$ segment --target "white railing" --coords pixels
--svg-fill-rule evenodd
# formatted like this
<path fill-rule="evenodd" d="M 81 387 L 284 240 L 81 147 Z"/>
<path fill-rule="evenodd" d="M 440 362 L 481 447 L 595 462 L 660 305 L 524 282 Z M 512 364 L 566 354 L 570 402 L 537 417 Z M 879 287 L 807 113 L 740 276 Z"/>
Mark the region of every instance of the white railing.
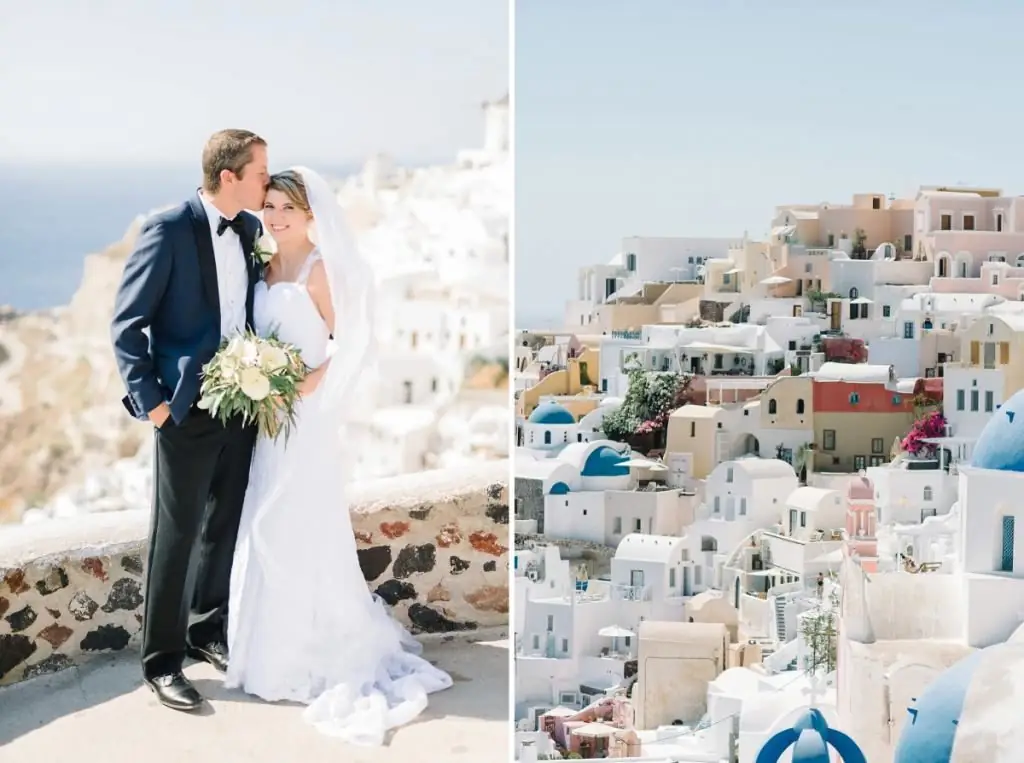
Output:
<path fill-rule="evenodd" d="M 771 605 L 767 599 L 744 592 L 740 597 L 739 620 L 745 635 L 750 638 L 767 637 L 771 632 L 769 626 L 772 614 Z"/>
<path fill-rule="evenodd" d="M 762 543 L 767 544 L 772 567 L 779 567 L 797 574 L 802 574 L 804 566 L 806 544 L 802 541 L 774 533 L 764 532 L 761 537 Z"/>

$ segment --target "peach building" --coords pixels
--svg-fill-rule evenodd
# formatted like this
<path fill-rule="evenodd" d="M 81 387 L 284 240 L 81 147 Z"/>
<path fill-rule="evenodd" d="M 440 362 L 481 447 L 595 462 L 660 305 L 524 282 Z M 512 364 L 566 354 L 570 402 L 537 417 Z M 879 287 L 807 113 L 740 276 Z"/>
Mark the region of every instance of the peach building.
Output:
<path fill-rule="evenodd" d="M 786 205 L 777 207 L 772 223 L 774 235 L 784 234 L 790 244 L 800 244 L 810 249 L 843 249 L 847 251 L 854 246 L 856 231 L 861 230 L 865 237 L 863 244 L 868 253 L 884 243 L 892 243 L 900 252 L 913 252 L 914 199 L 891 199 L 880 193 L 854 194 L 851 204 L 822 203 L 813 205 Z"/>
<path fill-rule="evenodd" d="M 595 306 L 593 313 L 593 323 L 588 328 L 598 334 L 629 330 L 640 330 L 645 325 L 682 323 L 699 314 L 699 302 L 704 289 L 703 285 L 695 282 L 673 284 L 659 283 L 644 284 L 637 293 L 617 298 L 612 302 Z"/>

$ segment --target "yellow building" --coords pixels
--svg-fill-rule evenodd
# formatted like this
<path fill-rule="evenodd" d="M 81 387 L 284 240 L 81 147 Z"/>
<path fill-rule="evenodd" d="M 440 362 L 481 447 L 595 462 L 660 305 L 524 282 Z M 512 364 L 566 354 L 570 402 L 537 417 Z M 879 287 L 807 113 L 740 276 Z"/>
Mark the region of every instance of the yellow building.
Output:
<path fill-rule="evenodd" d="M 764 390 L 761 395 L 760 416 L 760 427 L 764 429 L 793 430 L 813 429 L 813 398 L 812 377 L 805 375 L 780 377 Z"/>
<path fill-rule="evenodd" d="M 971 369 L 976 371 L 997 370 L 1002 372 L 1002 399 L 995 402 L 1000 404 L 1024 387 L 1024 316 L 1015 314 L 987 315 L 971 323 L 962 333 L 960 361 L 951 365 L 963 369 Z M 947 400 L 946 405 L 956 404 L 956 400 Z"/>
<path fill-rule="evenodd" d="M 670 414 L 667 432 L 665 449 L 667 453 L 689 453 L 692 457 L 690 476 L 696 479 L 705 479 L 716 466 L 716 449 L 718 441 L 717 433 L 726 413 L 724 408 L 698 405 L 685 405 Z"/>
<path fill-rule="evenodd" d="M 516 402 L 516 414 L 523 419 L 527 418 L 538 405 L 542 397 L 557 396 L 561 398 L 579 395 L 587 395 L 596 391 L 595 379 L 599 371 L 599 351 L 587 348 L 578 357 L 568 359 L 566 368 L 548 374 L 532 387 L 523 391 Z M 591 397 L 583 397 L 578 401 L 559 399 L 560 403 L 570 410 L 577 420 L 597 406 L 598 400 Z"/>

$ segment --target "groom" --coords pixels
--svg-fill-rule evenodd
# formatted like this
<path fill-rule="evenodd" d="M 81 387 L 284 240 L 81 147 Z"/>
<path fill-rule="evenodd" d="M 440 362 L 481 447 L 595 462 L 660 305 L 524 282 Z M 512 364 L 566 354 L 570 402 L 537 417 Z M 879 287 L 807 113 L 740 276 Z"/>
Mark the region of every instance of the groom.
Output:
<path fill-rule="evenodd" d="M 223 339 L 252 326 L 254 286 L 260 274 L 252 248 L 262 228 L 257 217 L 242 210 L 262 210 L 268 179 L 266 141 L 245 130 L 223 130 L 209 138 L 202 155 L 203 186 L 193 197 L 173 209 L 154 215 L 143 224 L 133 252 L 128 256 L 115 304 L 111 330 L 116 361 L 128 395 L 122 400 L 131 414 L 154 425 L 154 506 L 150 530 L 142 645 L 143 678 L 162 704 L 177 710 L 196 710 L 203 704 L 201 696 L 181 672 L 185 656 L 209 662 L 222 672 L 227 668 L 226 625 L 231 565 L 256 434 L 255 428 L 234 420 L 225 425 L 197 406 L 203 365 L 213 357 Z"/>

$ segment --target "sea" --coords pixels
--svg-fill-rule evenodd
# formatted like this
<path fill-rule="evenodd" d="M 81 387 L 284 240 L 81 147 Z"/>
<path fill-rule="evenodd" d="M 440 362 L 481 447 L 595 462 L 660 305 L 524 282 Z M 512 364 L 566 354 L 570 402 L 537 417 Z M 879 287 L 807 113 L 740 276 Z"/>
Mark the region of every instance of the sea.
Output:
<path fill-rule="evenodd" d="M 23 311 L 66 305 L 81 282 L 84 256 L 100 251 L 121 238 L 136 215 L 183 201 L 196 191 L 201 179 L 198 167 L 172 166 L 32 165 L 0 164 L 0 303 Z M 359 163 L 325 165 L 310 162 L 311 166 L 331 178 L 340 178 L 358 171 Z"/>

